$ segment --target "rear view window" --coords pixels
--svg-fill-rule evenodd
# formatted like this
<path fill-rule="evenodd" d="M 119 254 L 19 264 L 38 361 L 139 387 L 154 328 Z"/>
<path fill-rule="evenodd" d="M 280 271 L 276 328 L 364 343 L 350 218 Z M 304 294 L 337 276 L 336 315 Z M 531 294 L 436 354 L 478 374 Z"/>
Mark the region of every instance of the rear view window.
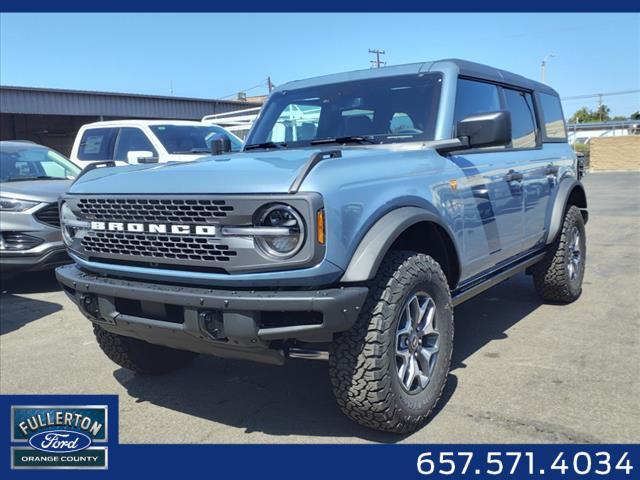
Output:
<path fill-rule="evenodd" d="M 540 93 L 539 96 L 541 103 L 544 120 L 544 126 L 546 137 L 552 139 L 557 139 L 566 140 L 566 130 L 560 101 L 558 97 L 548 94 Z"/>
<path fill-rule="evenodd" d="M 78 151 L 78 159 L 95 161 L 112 159 L 112 148 L 116 130 L 115 128 L 96 128 L 85 130 L 81 139 Z"/>

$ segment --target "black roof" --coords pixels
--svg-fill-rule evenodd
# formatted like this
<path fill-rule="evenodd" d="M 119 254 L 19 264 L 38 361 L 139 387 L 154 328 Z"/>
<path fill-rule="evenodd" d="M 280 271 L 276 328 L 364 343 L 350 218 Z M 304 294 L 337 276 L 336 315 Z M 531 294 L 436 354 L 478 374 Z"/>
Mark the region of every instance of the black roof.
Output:
<path fill-rule="evenodd" d="M 557 92 L 547 85 L 504 70 L 477 63 L 459 59 L 444 59 L 435 61 L 389 66 L 373 69 L 366 69 L 326 75 L 302 80 L 295 80 L 279 86 L 276 90 L 285 90 L 293 88 L 303 88 L 311 86 L 344 82 L 348 81 L 397 75 L 416 74 L 421 72 L 436 71 L 454 67 L 460 75 L 473 77 L 489 81 L 501 83 L 558 96 Z"/>
<path fill-rule="evenodd" d="M 473 77 L 496 82 L 508 84 L 558 96 L 557 92 L 552 88 L 545 84 L 535 81 L 514 73 L 482 64 L 459 59 L 447 59 L 436 62 L 450 62 L 455 64 L 459 68 L 460 75 Z"/>

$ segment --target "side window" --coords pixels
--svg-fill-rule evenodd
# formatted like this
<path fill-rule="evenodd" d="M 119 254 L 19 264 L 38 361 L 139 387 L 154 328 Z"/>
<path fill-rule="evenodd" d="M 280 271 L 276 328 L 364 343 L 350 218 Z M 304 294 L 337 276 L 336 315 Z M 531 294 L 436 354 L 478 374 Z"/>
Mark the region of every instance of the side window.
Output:
<path fill-rule="evenodd" d="M 116 142 L 114 156 L 114 160 L 127 161 L 127 153 L 131 151 L 151 151 L 154 156 L 158 156 L 152 144 L 143 131 L 138 128 L 130 127 L 121 128 Z"/>
<path fill-rule="evenodd" d="M 538 96 L 541 102 L 542 112 L 544 120 L 544 125 L 545 135 L 547 138 L 554 139 L 566 140 L 567 136 L 562 110 L 559 98 L 550 94 L 539 93 Z"/>
<path fill-rule="evenodd" d="M 78 152 L 78 159 L 83 160 L 97 161 L 104 160 L 112 160 L 112 148 L 113 142 L 117 129 L 113 128 L 95 128 L 85 130 L 81 139 Z"/>
<path fill-rule="evenodd" d="M 511 148 L 519 149 L 534 148 L 536 145 L 536 135 L 535 118 L 531 94 L 523 92 L 504 88 L 504 91 L 507 110 L 511 113 L 512 131 L 512 141 Z"/>
<path fill-rule="evenodd" d="M 496 85 L 465 79 L 459 79 L 457 85 L 457 90 L 454 114 L 454 126 L 461 120 L 471 115 L 489 112 L 494 112 L 501 109 L 498 88 Z"/>

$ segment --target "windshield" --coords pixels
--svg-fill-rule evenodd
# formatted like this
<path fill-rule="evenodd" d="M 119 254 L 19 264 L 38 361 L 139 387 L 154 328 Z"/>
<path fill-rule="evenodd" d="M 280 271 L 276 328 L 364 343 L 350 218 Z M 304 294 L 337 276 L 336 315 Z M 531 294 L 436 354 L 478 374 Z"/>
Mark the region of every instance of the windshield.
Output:
<path fill-rule="evenodd" d="M 421 74 L 361 80 L 276 92 L 270 98 L 246 142 L 246 146 L 273 143 L 288 147 L 308 145 L 334 139 L 343 141 L 350 136 L 352 140 L 361 141 L 366 139 L 368 143 L 390 143 L 433 139 L 440 92 L 440 74 Z"/>
<path fill-rule="evenodd" d="M 228 136 L 231 142 L 232 151 L 237 152 L 242 148 L 242 143 L 239 139 L 222 128 L 214 125 L 152 125 L 150 128 L 160 141 L 169 154 L 209 153 L 211 150 L 211 142 L 217 134 L 224 134 Z"/>
<path fill-rule="evenodd" d="M 42 146 L 14 145 L 0 145 L 0 182 L 39 179 L 68 179 L 75 178 L 81 170 L 66 158 L 57 152 Z"/>

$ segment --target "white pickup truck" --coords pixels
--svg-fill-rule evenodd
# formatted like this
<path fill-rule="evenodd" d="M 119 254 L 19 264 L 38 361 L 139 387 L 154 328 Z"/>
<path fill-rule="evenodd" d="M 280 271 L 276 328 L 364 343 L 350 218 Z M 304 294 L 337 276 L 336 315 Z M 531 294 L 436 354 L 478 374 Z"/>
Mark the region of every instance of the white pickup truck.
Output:
<path fill-rule="evenodd" d="M 159 120 L 118 120 L 90 123 L 81 127 L 75 139 L 70 159 L 81 168 L 93 162 L 112 160 L 121 165 L 125 164 L 178 161 L 190 161 L 210 154 L 212 141 L 222 133 L 229 138 L 232 151 L 239 151 L 242 146 L 242 140 L 220 126 L 193 121 Z"/>

